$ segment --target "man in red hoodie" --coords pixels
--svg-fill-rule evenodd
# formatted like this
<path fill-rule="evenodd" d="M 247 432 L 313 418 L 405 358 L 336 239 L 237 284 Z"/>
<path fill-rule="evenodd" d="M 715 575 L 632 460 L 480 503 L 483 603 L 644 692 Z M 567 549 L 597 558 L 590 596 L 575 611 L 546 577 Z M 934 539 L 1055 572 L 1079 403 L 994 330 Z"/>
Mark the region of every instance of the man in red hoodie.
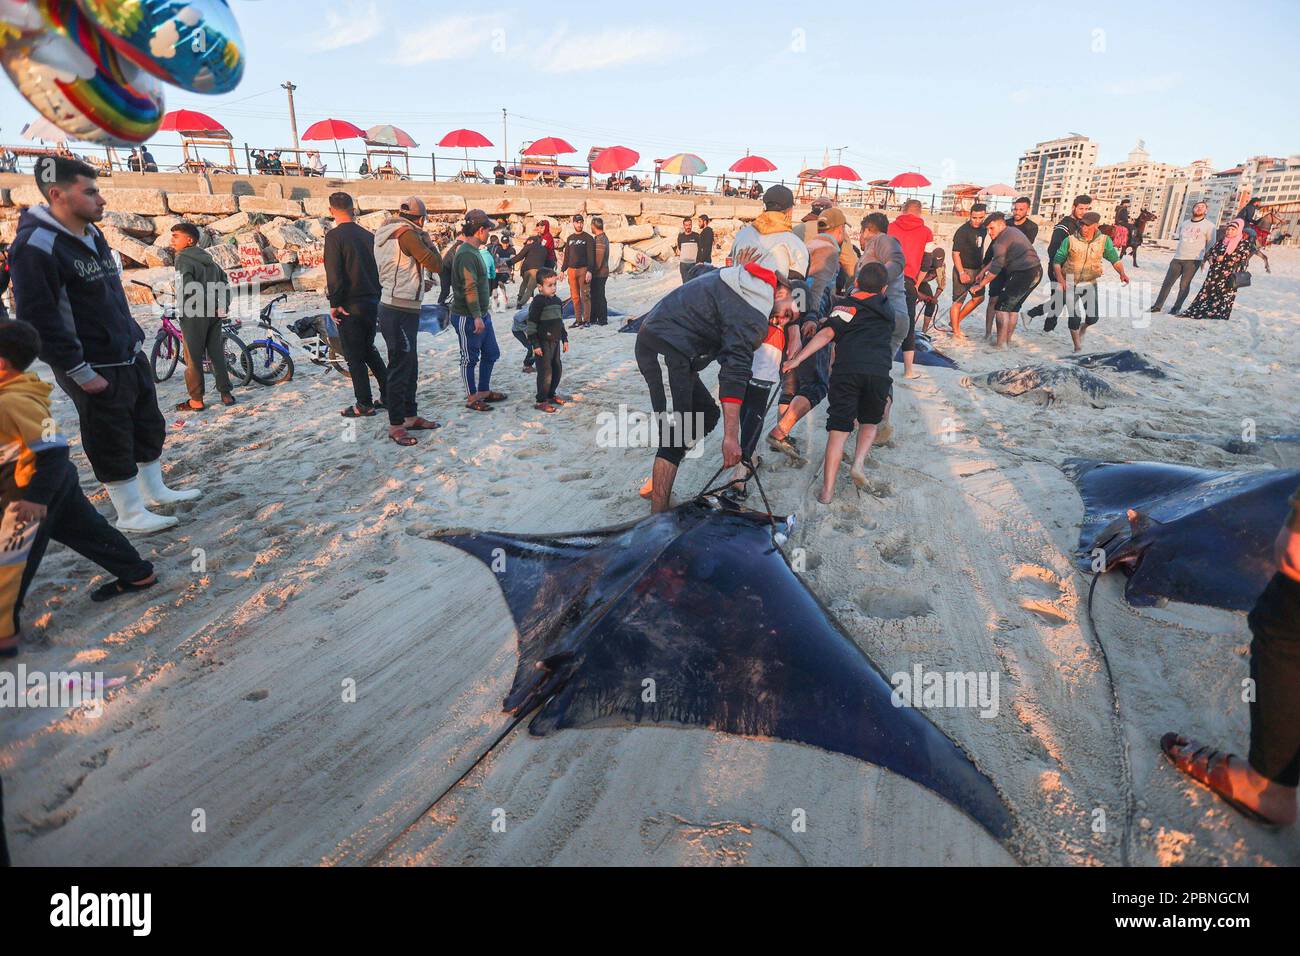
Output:
<path fill-rule="evenodd" d="M 911 199 L 904 204 L 903 211 L 889 226 L 888 234 L 898 240 L 904 253 L 905 265 L 904 271 L 905 291 L 909 322 L 908 333 L 902 344 L 905 378 L 910 379 L 918 377 L 914 371 L 916 311 L 918 302 L 917 283 L 927 245 L 933 242 L 933 233 L 921 217 L 922 205 L 919 200 Z"/>

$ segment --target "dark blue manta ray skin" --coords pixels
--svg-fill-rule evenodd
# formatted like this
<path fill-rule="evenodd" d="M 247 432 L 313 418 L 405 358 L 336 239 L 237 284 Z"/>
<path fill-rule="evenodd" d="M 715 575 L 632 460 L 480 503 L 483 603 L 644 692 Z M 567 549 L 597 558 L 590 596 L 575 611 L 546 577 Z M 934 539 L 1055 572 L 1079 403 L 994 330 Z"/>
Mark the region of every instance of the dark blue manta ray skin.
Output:
<path fill-rule="evenodd" d="M 1104 548 L 1106 571 L 1120 566 L 1128 576 L 1126 599 L 1135 606 L 1149 606 L 1171 600 L 1235 610 L 1250 610 L 1276 569 L 1273 554 L 1274 541 L 1289 511 L 1289 497 L 1300 484 L 1300 470 L 1282 470 L 1221 472 L 1152 462 L 1120 463 L 1075 459 L 1065 462 L 1065 469 L 1078 488 L 1086 509 L 1076 556 L 1079 568 L 1091 571 L 1093 549 Z"/>
<path fill-rule="evenodd" d="M 1071 362 L 1085 368 L 1098 368 L 1121 372 L 1135 372 L 1152 378 L 1161 379 L 1168 377 L 1166 373 L 1159 365 L 1152 362 L 1138 352 L 1131 350 L 1115 351 L 1066 356 L 1063 360 Z"/>
<path fill-rule="evenodd" d="M 917 708 L 892 706 L 892 686 L 855 643 L 838 629 L 826 609 L 798 578 L 772 541 L 769 515 L 727 506 L 693 501 L 665 513 L 620 526 L 575 534 L 527 535 L 464 531 L 441 532 L 436 539 L 473 555 L 493 569 L 518 627 L 519 665 L 503 710 L 520 718 L 537 708 L 528 729 L 539 737 L 557 729 L 647 723 L 694 726 L 750 737 L 768 737 L 807 744 L 883 766 L 928 788 L 957 806 L 1001 842 L 1013 834 L 1013 818 L 991 781 Z M 643 700 L 647 678 L 654 681 L 653 703 Z"/>
<path fill-rule="evenodd" d="M 915 364 L 926 366 L 959 369 L 957 362 L 934 347 L 930 337 L 923 332 L 917 330 L 914 335 L 916 345 L 914 358 Z M 903 354 L 901 345 L 894 358 L 895 363 L 903 363 Z"/>

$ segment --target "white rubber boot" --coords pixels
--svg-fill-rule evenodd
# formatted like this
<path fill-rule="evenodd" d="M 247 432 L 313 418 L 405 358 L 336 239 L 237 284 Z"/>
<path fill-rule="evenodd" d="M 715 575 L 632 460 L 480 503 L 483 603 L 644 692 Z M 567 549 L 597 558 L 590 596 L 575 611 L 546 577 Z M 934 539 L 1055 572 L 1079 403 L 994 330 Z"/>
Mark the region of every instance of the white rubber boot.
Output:
<path fill-rule="evenodd" d="M 161 467 L 161 458 L 151 462 L 138 465 L 139 474 L 144 500 L 150 505 L 161 505 L 193 500 L 201 497 L 202 492 L 198 489 L 174 490 L 167 487 L 164 482 Z"/>
<path fill-rule="evenodd" d="M 144 503 L 140 478 L 136 477 L 122 482 L 104 483 L 117 514 L 115 526 L 120 532 L 149 533 L 167 529 L 179 523 L 177 518 L 153 513 L 147 510 Z"/>

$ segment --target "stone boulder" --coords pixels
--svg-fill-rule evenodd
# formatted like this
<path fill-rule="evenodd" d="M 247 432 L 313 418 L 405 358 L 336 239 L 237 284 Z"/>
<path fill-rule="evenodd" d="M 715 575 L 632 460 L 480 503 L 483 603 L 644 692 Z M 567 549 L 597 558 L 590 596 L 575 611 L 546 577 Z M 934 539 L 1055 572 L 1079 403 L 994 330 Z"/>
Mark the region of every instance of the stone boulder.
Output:
<path fill-rule="evenodd" d="M 166 196 L 162 190 L 153 189 L 101 187 L 101 191 L 109 209 L 118 212 L 149 216 L 166 215 L 169 211 L 166 200 Z"/>
<path fill-rule="evenodd" d="M 242 262 L 238 247 L 234 244 L 222 242 L 209 246 L 207 251 L 219 267 L 227 271 L 242 267 Z"/>
<path fill-rule="evenodd" d="M 106 211 L 100 224 L 101 228 L 110 227 L 138 239 L 151 239 L 155 233 L 155 220 L 147 216 L 130 213 L 119 212 L 111 209 Z"/>
<path fill-rule="evenodd" d="M 328 232 L 333 226 L 333 220 L 329 218 L 314 218 L 302 220 L 298 223 L 299 227 L 303 229 L 314 238 L 322 240 Z"/>
<path fill-rule="evenodd" d="M 601 197 L 588 198 L 585 203 L 587 213 L 595 215 L 624 215 L 637 217 L 642 214 L 643 207 L 642 200 L 638 198 L 629 198 L 616 194 Z"/>
<path fill-rule="evenodd" d="M 623 246 L 623 260 L 625 271 L 633 273 L 646 272 L 650 267 L 651 259 L 639 250 L 631 246 Z"/>
<path fill-rule="evenodd" d="M 226 216 L 239 212 L 238 198 L 230 194 L 181 193 L 168 193 L 165 198 L 170 212 L 184 214 L 200 214 Z"/>
<path fill-rule="evenodd" d="M 385 212 L 374 212 L 358 217 L 356 221 L 361 226 L 373 232 L 388 220 L 389 214 Z"/>
<path fill-rule="evenodd" d="M 696 208 L 696 203 L 694 199 L 676 198 L 647 197 L 641 201 L 642 213 L 646 215 L 659 215 L 674 216 L 679 219 L 686 216 L 695 214 Z"/>
<path fill-rule="evenodd" d="M 240 212 L 228 217 L 212 222 L 208 227 L 213 231 L 221 235 L 229 235 L 255 225 L 253 218 L 248 212 Z"/>
<path fill-rule="evenodd" d="M 626 226 L 608 229 L 607 234 L 611 242 L 626 243 L 631 243 L 652 238 L 655 234 L 655 228 L 649 224 L 644 225 Z"/>
<path fill-rule="evenodd" d="M 299 292 L 323 292 L 326 287 L 326 274 L 323 265 L 295 269 L 292 275 L 293 289 Z"/>
<path fill-rule="evenodd" d="M 329 217 L 329 203 L 327 198 L 321 197 L 307 197 L 303 202 L 304 209 L 307 216 L 320 218 L 325 217 Z"/>
<path fill-rule="evenodd" d="M 34 184 L 26 184 L 10 188 L 10 198 L 13 204 L 20 207 L 29 207 L 43 204 L 46 200 Z"/>
<path fill-rule="evenodd" d="M 304 214 L 302 202 L 291 200 L 252 196 L 241 196 L 238 201 L 240 211 L 248 213 L 260 213 L 268 215 L 292 218 L 301 218 Z"/>
<path fill-rule="evenodd" d="M 311 245 L 315 241 L 309 232 L 301 228 L 297 224 L 284 219 L 276 219 L 261 226 L 258 231 L 265 237 L 269 245 L 278 250 L 287 248 L 296 249 Z"/>
<path fill-rule="evenodd" d="M 119 253 L 126 265 L 149 266 L 160 266 L 164 264 L 161 254 L 162 250 L 144 243 L 111 226 L 105 226 L 101 228 L 106 241 L 111 249 Z"/>

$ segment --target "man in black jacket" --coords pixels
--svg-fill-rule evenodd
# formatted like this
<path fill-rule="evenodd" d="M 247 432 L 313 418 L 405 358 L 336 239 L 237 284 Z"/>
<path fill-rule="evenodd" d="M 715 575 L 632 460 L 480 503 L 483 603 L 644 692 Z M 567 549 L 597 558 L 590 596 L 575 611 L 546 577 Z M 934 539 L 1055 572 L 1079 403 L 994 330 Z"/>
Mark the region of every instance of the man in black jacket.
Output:
<path fill-rule="evenodd" d="M 659 438 L 649 491 L 653 514 L 667 510 L 679 465 L 691 448 L 723 421 L 723 465 L 731 469 L 741 462 L 740 411 L 751 377 L 754 353 L 765 337 L 772 317 L 787 321 L 797 310 L 789 288 L 774 273 L 751 262 L 700 275 L 669 293 L 646 314 L 637 335 L 635 353 L 638 367 L 647 383 Z M 716 359 L 720 365 L 718 375 L 721 412 L 698 374 Z M 667 369 L 668 389 L 666 394 L 660 360 Z M 672 396 L 672 414 L 667 412 L 667 394 Z"/>
<path fill-rule="evenodd" d="M 704 214 L 699 214 L 697 220 L 699 228 L 698 237 L 698 262 L 709 266 L 712 262 L 713 250 L 715 239 L 714 233 L 710 224 L 710 217 Z"/>
<path fill-rule="evenodd" d="M 523 309 L 536 289 L 538 271 L 546 266 L 549 251 L 543 239 L 543 225 L 541 219 L 535 224 L 533 234 L 525 239 L 518 253 L 509 260 L 511 264 L 522 263 L 520 288 L 517 296 L 516 309 Z"/>
<path fill-rule="evenodd" d="M 608 307 L 605 290 L 610 272 L 610 265 L 609 261 L 610 245 L 609 239 L 604 230 L 604 223 L 602 217 L 592 217 L 593 232 L 592 243 L 591 292 L 591 323 L 598 325 L 608 325 Z"/>
<path fill-rule="evenodd" d="M 177 518 L 151 513 L 145 505 L 168 504 L 200 497 L 199 489 L 175 491 L 163 482 L 160 457 L 167 434 L 149 362 L 143 351 L 144 332 L 131 315 L 117 266 L 105 238 L 94 224 L 103 218 L 106 203 L 96 184 L 97 170 L 80 161 L 63 157 L 40 157 L 35 168 L 36 183 L 49 204 L 29 208 L 22 216 L 10 256 L 17 318 L 34 326 L 42 338 L 40 357 L 52 368 L 57 383 L 70 397 L 78 413 L 83 448 L 97 478 L 105 484 L 118 516 L 118 530 L 146 533 L 174 526 Z"/>
<path fill-rule="evenodd" d="M 383 407 L 386 402 L 387 374 L 385 365 L 375 345 L 380 287 L 379 275 L 374 253 L 374 235 L 354 221 L 354 203 L 349 193 L 337 192 L 329 197 L 330 213 L 337 225 L 326 234 L 324 242 L 324 257 L 330 313 L 338 327 L 342 350 L 347 361 L 354 391 L 355 404 L 342 411 L 342 416 L 352 418 L 374 416 L 376 407 Z M 380 389 L 381 405 L 375 406 L 367 369 L 374 375 Z"/>
<path fill-rule="evenodd" d="M 1083 216 L 1091 210 L 1091 197 L 1087 195 L 1079 195 L 1074 200 L 1071 214 L 1063 217 L 1055 225 L 1047 246 L 1047 263 L 1052 262 L 1061 244 L 1068 238 L 1078 234 L 1081 228 Z M 1066 310 L 1065 289 L 1059 286 L 1053 277 L 1050 282 L 1051 295 L 1048 300 L 1028 310 L 1026 316 L 1033 318 L 1044 316 L 1043 332 L 1054 331 L 1059 317 Z"/>
<path fill-rule="evenodd" d="M 565 240 L 562 269 L 567 277 L 576 318 L 570 328 L 584 327 L 590 324 L 590 296 L 592 236 L 584 230 L 584 217 L 576 214 L 572 220 L 574 232 Z"/>

